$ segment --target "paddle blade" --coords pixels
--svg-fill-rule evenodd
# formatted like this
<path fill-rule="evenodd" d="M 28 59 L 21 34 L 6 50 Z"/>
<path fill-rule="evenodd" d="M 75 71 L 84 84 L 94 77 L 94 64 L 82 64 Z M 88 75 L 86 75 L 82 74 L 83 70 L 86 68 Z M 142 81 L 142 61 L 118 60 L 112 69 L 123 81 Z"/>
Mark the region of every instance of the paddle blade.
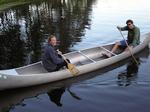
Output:
<path fill-rule="evenodd" d="M 67 64 L 69 70 L 74 76 L 78 74 L 79 72 L 79 70 L 75 67 L 76 66 L 70 63 Z"/>

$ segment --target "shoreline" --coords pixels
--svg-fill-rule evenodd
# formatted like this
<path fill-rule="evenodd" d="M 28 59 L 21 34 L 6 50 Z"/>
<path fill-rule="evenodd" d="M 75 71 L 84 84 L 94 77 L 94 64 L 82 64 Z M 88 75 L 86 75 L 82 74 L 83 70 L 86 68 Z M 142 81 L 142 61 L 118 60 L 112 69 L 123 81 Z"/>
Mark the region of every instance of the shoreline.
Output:
<path fill-rule="evenodd" d="M 5 3 L 0 5 L 0 13 L 5 10 L 10 8 L 11 7 L 18 6 L 19 5 L 23 5 L 31 2 L 12 2 L 10 3 L 5 4 Z"/>

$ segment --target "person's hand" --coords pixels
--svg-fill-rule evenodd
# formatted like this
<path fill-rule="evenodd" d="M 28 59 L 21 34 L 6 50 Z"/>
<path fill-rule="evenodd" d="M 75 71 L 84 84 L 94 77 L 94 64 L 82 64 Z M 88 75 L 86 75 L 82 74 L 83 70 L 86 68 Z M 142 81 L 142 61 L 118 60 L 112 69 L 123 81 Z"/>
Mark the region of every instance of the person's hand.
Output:
<path fill-rule="evenodd" d="M 133 46 L 129 46 L 129 49 L 132 53 L 133 47 Z"/>
<path fill-rule="evenodd" d="M 125 51 L 131 51 L 132 53 L 133 47 L 134 46 L 130 46 L 126 48 Z"/>
<path fill-rule="evenodd" d="M 57 53 L 60 55 L 62 55 L 62 53 L 63 52 L 59 51 L 59 49 L 57 49 Z"/>
<path fill-rule="evenodd" d="M 117 26 L 117 29 L 121 31 L 121 27 L 119 26 Z"/>

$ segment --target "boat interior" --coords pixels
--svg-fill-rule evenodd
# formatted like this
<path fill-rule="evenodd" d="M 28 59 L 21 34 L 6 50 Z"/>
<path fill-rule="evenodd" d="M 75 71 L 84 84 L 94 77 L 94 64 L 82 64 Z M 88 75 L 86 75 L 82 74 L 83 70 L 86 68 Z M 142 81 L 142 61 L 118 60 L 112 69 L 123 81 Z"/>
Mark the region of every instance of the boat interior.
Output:
<path fill-rule="evenodd" d="M 107 53 L 111 53 L 113 57 L 117 55 L 123 51 L 122 49 L 118 49 L 115 53 L 112 53 L 111 50 L 114 44 L 110 44 L 110 45 L 101 46 L 87 49 L 85 50 L 77 51 L 65 54 L 64 56 L 71 61 L 71 63 L 75 64 L 77 66 L 81 66 L 86 64 L 95 63 L 98 61 L 108 58 L 104 53 L 106 54 Z M 5 70 L 0 71 L 0 73 L 8 74 L 13 75 L 20 75 L 35 74 L 48 73 L 48 71 L 43 67 L 42 62 L 36 62 L 38 63 L 34 63 L 26 66 L 20 67 L 15 69 Z"/>

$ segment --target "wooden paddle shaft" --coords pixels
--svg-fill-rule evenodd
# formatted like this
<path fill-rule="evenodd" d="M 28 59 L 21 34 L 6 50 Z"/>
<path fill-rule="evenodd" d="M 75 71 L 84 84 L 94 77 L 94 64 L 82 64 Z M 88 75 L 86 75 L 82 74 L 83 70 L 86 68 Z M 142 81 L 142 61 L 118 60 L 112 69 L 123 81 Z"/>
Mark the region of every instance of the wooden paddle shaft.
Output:
<path fill-rule="evenodd" d="M 69 63 L 65 56 L 61 54 L 60 54 L 66 63 L 69 64 Z"/>
<path fill-rule="evenodd" d="M 62 51 L 57 50 L 58 54 L 61 55 L 64 60 L 67 64 L 69 63 L 65 56 L 60 52 Z"/>

